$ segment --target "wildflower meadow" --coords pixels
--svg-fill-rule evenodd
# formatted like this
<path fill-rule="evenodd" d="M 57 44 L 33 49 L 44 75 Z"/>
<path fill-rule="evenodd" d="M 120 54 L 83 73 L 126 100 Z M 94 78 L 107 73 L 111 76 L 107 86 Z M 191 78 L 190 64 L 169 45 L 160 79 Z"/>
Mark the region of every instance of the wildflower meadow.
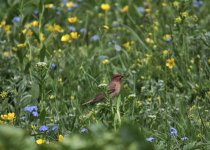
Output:
<path fill-rule="evenodd" d="M 0 0 L 0 118 L 0 150 L 65 150 L 69 149 L 78 150 L 156 150 L 210 150 L 210 6 L 210 1 L 203 0 L 76 0 Z M 116 84 L 118 88 L 114 94 L 110 94 L 113 85 L 109 85 L 114 74 L 122 75 L 120 86 Z M 100 103 L 86 103 L 94 98 L 98 100 L 104 98 Z"/>

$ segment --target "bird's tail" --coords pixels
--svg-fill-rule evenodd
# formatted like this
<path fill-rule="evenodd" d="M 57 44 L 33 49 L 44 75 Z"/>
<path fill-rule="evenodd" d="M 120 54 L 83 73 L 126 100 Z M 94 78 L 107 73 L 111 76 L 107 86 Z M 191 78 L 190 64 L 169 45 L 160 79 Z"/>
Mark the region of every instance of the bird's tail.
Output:
<path fill-rule="evenodd" d="M 87 102 L 83 103 L 82 105 L 93 104 L 103 101 L 105 98 L 105 93 L 101 92 L 97 95 L 96 96 L 96 97 L 92 99 Z"/>
<path fill-rule="evenodd" d="M 92 104 L 94 99 L 93 99 L 89 100 L 89 101 L 82 104 L 82 106 L 89 105 L 87 104 Z"/>

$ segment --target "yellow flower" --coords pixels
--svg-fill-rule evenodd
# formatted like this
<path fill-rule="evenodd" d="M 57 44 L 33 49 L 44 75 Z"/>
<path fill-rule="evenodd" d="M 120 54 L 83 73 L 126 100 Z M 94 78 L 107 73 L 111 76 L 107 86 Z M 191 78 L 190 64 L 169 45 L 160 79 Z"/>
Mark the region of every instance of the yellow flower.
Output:
<path fill-rule="evenodd" d="M 38 145 L 43 144 L 44 144 L 44 140 L 40 138 L 41 139 L 37 139 L 36 142 Z"/>
<path fill-rule="evenodd" d="M 7 116 L 7 120 L 12 121 L 13 121 L 15 117 L 15 113 L 8 113 Z"/>
<path fill-rule="evenodd" d="M 1 21 L 0 24 L 0 28 L 1 28 L 6 25 L 6 21 Z"/>
<path fill-rule="evenodd" d="M 174 1 L 173 4 L 174 7 L 177 8 L 179 7 L 179 2 L 178 1 Z"/>
<path fill-rule="evenodd" d="M 105 11 L 108 11 L 110 9 L 110 5 L 108 4 L 101 4 L 101 9 Z"/>
<path fill-rule="evenodd" d="M 168 42 L 171 41 L 172 37 L 171 34 L 165 34 L 163 37 L 164 40 Z"/>
<path fill-rule="evenodd" d="M 175 63 L 174 58 L 169 58 L 171 59 L 167 59 L 166 62 L 166 66 L 170 69 L 172 69 L 174 67 Z"/>
<path fill-rule="evenodd" d="M 49 95 L 49 97 L 47 97 L 51 100 L 54 100 L 55 99 L 55 95 Z"/>
<path fill-rule="evenodd" d="M 60 134 L 59 136 L 58 134 L 58 141 L 60 142 L 64 140 L 64 136 Z"/>
<path fill-rule="evenodd" d="M 10 25 L 4 25 L 3 28 L 4 31 L 9 33 L 11 29 L 12 26 Z"/>
<path fill-rule="evenodd" d="M 35 125 L 31 125 L 32 130 L 33 129 L 36 129 L 38 127 Z"/>
<path fill-rule="evenodd" d="M 24 29 L 23 28 L 22 33 L 27 35 L 28 36 L 32 36 L 33 34 L 33 33 L 30 29 L 26 30 L 28 29 Z"/>
<path fill-rule="evenodd" d="M 50 3 L 51 4 L 47 4 L 43 5 L 46 7 L 44 8 L 49 8 L 49 9 L 54 7 L 54 5 Z"/>
<path fill-rule="evenodd" d="M 7 120 L 8 116 L 9 115 L 4 114 L 2 116 L 1 114 L 1 119 L 6 120 Z"/>
<path fill-rule="evenodd" d="M 25 48 L 26 47 L 26 43 L 21 43 L 16 46 L 19 48 Z"/>
<path fill-rule="evenodd" d="M 102 27 L 107 30 L 109 29 L 109 26 L 105 25 Z"/>
<path fill-rule="evenodd" d="M 178 17 L 176 17 L 175 20 L 176 23 L 181 23 L 182 20 L 180 16 Z"/>
<path fill-rule="evenodd" d="M 210 63 L 210 57 L 208 60 L 208 63 Z"/>
<path fill-rule="evenodd" d="M 67 2 L 66 5 L 68 8 L 72 8 L 74 5 L 74 3 L 72 2 Z"/>
<path fill-rule="evenodd" d="M 68 20 L 69 23 L 76 23 L 78 20 L 78 18 L 76 17 L 69 17 Z"/>
<path fill-rule="evenodd" d="M 147 15 L 150 15 L 151 13 L 151 9 L 150 8 L 146 8 L 145 11 Z"/>
<path fill-rule="evenodd" d="M 44 41 L 45 39 L 45 37 L 43 33 L 41 32 L 39 36 L 40 40 L 40 41 Z"/>
<path fill-rule="evenodd" d="M 109 64 L 109 60 L 107 59 L 105 59 L 101 62 L 105 65 Z"/>
<path fill-rule="evenodd" d="M 69 42 L 70 40 L 70 35 L 68 34 L 66 34 L 62 36 L 61 39 L 62 42 Z"/>
<path fill-rule="evenodd" d="M 76 32 L 72 32 L 70 33 L 71 39 L 77 40 L 75 39 L 78 39 L 80 35 Z"/>
<path fill-rule="evenodd" d="M 154 44 L 154 41 L 150 38 L 146 38 L 146 43 L 150 44 Z"/>
<path fill-rule="evenodd" d="M 3 56 L 6 57 L 11 57 L 12 53 L 9 51 L 5 51 L 4 53 L 3 51 Z"/>
<path fill-rule="evenodd" d="M 124 6 L 121 10 L 122 11 L 120 12 L 127 13 L 129 9 L 128 5 Z"/>
<path fill-rule="evenodd" d="M 56 32 L 60 33 L 64 32 L 64 30 L 61 26 L 57 24 L 52 24 L 54 25 L 49 25 L 47 26 L 47 30 L 51 32 Z"/>
<path fill-rule="evenodd" d="M 181 12 L 181 16 L 185 18 L 189 16 L 188 12 Z"/>
<path fill-rule="evenodd" d="M 127 41 L 129 42 L 124 43 L 122 46 L 127 49 L 131 47 L 131 42 Z"/>
<path fill-rule="evenodd" d="M 162 54 L 163 52 L 163 55 L 166 55 L 170 52 L 167 50 L 163 50 Z"/>
<path fill-rule="evenodd" d="M 34 27 L 37 27 L 39 24 L 39 22 L 35 20 L 36 21 L 34 21 L 30 24 Z"/>
<path fill-rule="evenodd" d="M 190 15 L 190 19 L 191 19 L 195 22 L 199 21 L 198 20 L 198 17 L 196 15 L 192 15 L 191 17 Z"/>
<path fill-rule="evenodd" d="M 163 2 L 162 5 L 164 7 L 168 6 L 167 3 Z"/>
<path fill-rule="evenodd" d="M 0 93 L 0 97 L 4 98 L 3 99 L 7 97 L 8 93 L 8 92 L 3 91 Z"/>

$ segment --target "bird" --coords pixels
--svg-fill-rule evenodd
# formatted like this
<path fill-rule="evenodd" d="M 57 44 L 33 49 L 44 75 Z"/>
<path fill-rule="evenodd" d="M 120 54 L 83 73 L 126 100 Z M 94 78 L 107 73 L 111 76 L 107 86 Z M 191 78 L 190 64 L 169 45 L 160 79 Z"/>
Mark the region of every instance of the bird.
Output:
<path fill-rule="evenodd" d="M 112 78 L 110 82 L 107 87 L 108 93 L 111 97 L 113 97 L 117 96 L 120 92 L 121 87 L 121 83 L 120 82 L 123 76 L 124 75 L 118 74 L 113 74 Z M 87 102 L 86 102 L 81 105 L 93 104 L 104 101 L 106 97 L 106 94 L 103 92 L 98 93 L 93 99 L 92 99 Z"/>

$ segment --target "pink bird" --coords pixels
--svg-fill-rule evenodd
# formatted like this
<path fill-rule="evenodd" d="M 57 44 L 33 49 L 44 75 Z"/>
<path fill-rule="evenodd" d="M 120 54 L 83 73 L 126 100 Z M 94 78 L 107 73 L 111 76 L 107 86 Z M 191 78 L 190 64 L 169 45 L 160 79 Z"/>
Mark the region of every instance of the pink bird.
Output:
<path fill-rule="evenodd" d="M 121 85 L 120 82 L 123 76 L 124 75 L 118 74 L 114 74 L 112 77 L 112 79 L 110 83 L 109 82 L 107 89 L 108 87 L 108 94 L 112 97 L 117 96 L 119 94 Z M 105 98 L 106 96 L 104 92 L 101 92 L 95 96 L 96 97 L 87 102 L 82 105 L 90 104 L 94 104 L 102 101 L 106 99 Z"/>

